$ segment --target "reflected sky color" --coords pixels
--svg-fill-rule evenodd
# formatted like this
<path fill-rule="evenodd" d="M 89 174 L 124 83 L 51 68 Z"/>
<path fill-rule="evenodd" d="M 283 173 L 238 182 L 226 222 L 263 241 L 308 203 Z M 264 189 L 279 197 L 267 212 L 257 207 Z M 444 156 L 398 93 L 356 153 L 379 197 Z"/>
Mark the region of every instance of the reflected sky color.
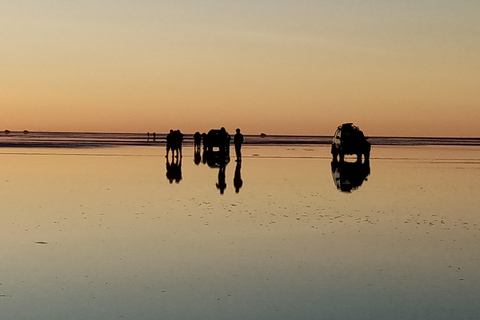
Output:
<path fill-rule="evenodd" d="M 77 150 L 21 149 L 2 149 L 0 173 L 0 202 L 2 206 L 0 282 L 0 306 L 7 319 L 64 319 L 70 316 L 92 319 L 180 318 L 185 319 L 373 319 L 475 319 L 479 313 L 479 228 L 480 150 L 467 147 L 379 147 L 373 149 L 368 181 L 352 193 L 339 192 L 332 178 L 330 149 L 326 147 L 244 147 L 241 173 L 243 184 L 239 194 L 234 189 L 235 161 L 229 162 L 225 172 L 227 187 L 221 196 L 217 188 L 218 169 L 194 163 L 193 149 L 185 146 L 181 182 L 170 184 L 166 176 L 164 149 L 137 147 Z"/>
<path fill-rule="evenodd" d="M 355 122 L 370 135 L 409 136 L 480 136 L 476 119 L 480 118 L 478 79 L 480 45 L 478 41 L 480 5 L 477 1 L 404 1 L 397 3 L 373 0 L 365 1 L 217 1 L 92 1 L 70 2 L 51 0 L 38 2 L 5 0 L 0 5 L 2 67 L 0 128 L 13 130 L 131 132 L 166 132 L 173 127 L 192 134 L 199 128 L 240 127 L 245 134 L 329 134 L 338 125 L 345 122 Z"/>

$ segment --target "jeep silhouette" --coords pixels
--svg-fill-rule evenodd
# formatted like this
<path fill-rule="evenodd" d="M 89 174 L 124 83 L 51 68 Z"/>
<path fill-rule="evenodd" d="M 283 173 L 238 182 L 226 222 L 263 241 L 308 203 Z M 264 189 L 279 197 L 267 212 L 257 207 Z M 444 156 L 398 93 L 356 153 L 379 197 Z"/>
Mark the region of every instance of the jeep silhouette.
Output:
<path fill-rule="evenodd" d="M 333 137 L 331 151 L 334 161 L 337 161 L 337 155 L 340 161 L 344 161 L 344 155 L 357 155 L 357 162 L 361 162 L 363 153 L 365 162 L 369 161 L 371 145 L 367 140 L 362 131 L 351 123 L 345 123 L 338 127 Z"/>

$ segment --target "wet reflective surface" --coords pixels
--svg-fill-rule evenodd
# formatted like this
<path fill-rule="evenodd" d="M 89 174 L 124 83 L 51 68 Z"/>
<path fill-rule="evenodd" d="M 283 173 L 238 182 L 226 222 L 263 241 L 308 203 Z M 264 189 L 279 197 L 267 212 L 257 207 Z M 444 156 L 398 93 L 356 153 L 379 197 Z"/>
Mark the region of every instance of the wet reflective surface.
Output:
<path fill-rule="evenodd" d="M 350 192 L 360 187 L 367 178 L 370 173 L 370 162 L 368 161 L 363 163 L 359 162 L 355 162 L 335 161 L 335 160 L 331 162 L 332 176 L 335 184 L 338 189 L 344 192 Z"/>
<path fill-rule="evenodd" d="M 4 319 L 312 319 L 477 319 L 480 312 L 480 275 L 480 214 L 480 148 L 473 147 L 374 147 L 367 181 L 359 182 L 367 170 L 348 176 L 353 192 L 339 192 L 332 175 L 338 168 L 341 181 L 349 169 L 333 167 L 329 147 L 255 147 L 243 146 L 241 163 L 233 162 L 213 168 L 194 157 L 193 148 L 184 147 L 180 181 L 168 179 L 164 148 L 134 147 L 84 150 L 2 149 L 0 153 L 1 256 L 0 267 L 0 307 Z"/>

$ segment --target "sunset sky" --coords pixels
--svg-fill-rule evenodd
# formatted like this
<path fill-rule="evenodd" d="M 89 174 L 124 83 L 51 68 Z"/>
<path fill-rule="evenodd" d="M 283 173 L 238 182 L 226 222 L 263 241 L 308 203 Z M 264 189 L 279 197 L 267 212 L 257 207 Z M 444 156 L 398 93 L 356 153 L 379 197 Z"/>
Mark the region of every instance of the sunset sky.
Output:
<path fill-rule="evenodd" d="M 344 122 L 354 122 L 370 136 L 447 136 L 480 137 L 480 0 L 413 0 L 395 1 L 373 0 L 167 0 L 82 0 L 78 1 L 52 0 L 1 0 L 0 8 L 0 130 L 134 132 L 164 132 L 176 127 L 186 133 L 224 126 L 230 131 L 240 127 L 244 133 L 299 134 L 331 135 L 337 126 Z"/>

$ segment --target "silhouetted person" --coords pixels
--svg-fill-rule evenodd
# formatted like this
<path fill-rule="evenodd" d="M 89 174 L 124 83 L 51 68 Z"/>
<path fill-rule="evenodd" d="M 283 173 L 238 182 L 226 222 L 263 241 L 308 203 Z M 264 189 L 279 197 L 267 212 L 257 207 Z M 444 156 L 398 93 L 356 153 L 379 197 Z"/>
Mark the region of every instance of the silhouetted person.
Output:
<path fill-rule="evenodd" d="M 229 145 L 231 138 L 230 136 L 224 127 L 223 126 L 220 130 L 219 135 L 219 142 L 220 150 L 226 154 L 229 155 Z"/>
<path fill-rule="evenodd" d="M 241 161 L 241 146 L 244 141 L 244 137 L 243 136 L 240 132 L 240 129 L 238 128 L 236 129 L 236 133 L 234 136 L 234 142 L 237 161 Z"/>
<path fill-rule="evenodd" d="M 227 187 L 225 179 L 225 169 L 226 165 L 224 163 L 219 167 L 218 182 L 216 185 L 216 187 L 220 190 L 220 194 L 224 194 L 224 191 L 226 188 Z"/>
<path fill-rule="evenodd" d="M 169 151 L 172 150 L 172 158 L 173 156 L 173 151 L 172 146 L 173 144 L 174 134 L 172 129 L 169 130 L 171 131 L 167 134 L 166 139 L 166 157 L 168 158 Z"/>
<path fill-rule="evenodd" d="M 200 147 L 202 140 L 202 135 L 197 131 L 196 133 L 195 131 L 194 138 L 194 146 L 195 150 L 200 149 Z"/>
<path fill-rule="evenodd" d="M 208 146 L 207 134 L 205 132 L 201 134 L 201 136 L 203 144 L 203 149 L 206 150 Z"/>
<path fill-rule="evenodd" d="M 173 183 L 174 180 L 177 184 L 181 181 L 182 177 L 181 166 L 181 158 L 177 158 L 173 159 L 172 157 L 172 162 L 169 162 L 169 160 L 167 156 L 166 163 L 166 170 L 167 168 L 166 176 L 170 183 Z"/>
<path fill-rule="evenodd" d="M 235 191 L 237 193 L 239 193 L 241 186 L 242 188 L 243 182 L 241 178 L 241 161 L 238 161 L 236 165 L 236 166 L 233 183 L 234 183 Z"/>
<path fill-rule="evenodd" d="M 183 137 L 184 135 L 179 131 L 181 130 L 177 130 L 173 132 L 173 140 L 172 151 L 176 151 L 176 157 L 182 157 L 182 147 Z"/>
<path fill-rule="evenodd" d="M 155 142 L 156 138 L 156 134 L 157 133 L 153 132 L 153 142 Z"/>
<path fill-rule="evenodd" d="M 170 150 L 172 151 L 172 158 L 182 156 L 182 147 L 183 137 L 184 135 L 179 131 L 181 130 L 175 130 L 175 131 L 171 129 L 169 133 L 166 137 L 167 144 L 166 148 L 167 148 L 166 156 L 167 158 Z"/>

